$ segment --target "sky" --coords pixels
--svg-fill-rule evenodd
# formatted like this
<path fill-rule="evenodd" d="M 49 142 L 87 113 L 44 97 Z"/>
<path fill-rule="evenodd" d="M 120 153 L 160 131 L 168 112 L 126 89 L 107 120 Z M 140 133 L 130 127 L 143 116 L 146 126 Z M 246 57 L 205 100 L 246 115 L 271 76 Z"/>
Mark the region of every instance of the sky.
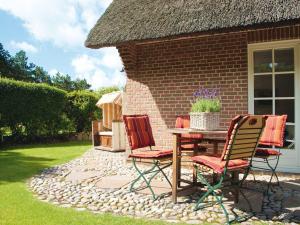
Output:
<path fill-rule="evenodd" d="M 52 75 L 58 72 L 65 74 L 69 74 L 72 78 L 84 78 L 92 85 L 92 89 L 115 85 L 120 86 L 124 86 L 125 82 L 125 74 L 121 72 L 123 66 L 116 48 L 89 49 L 84 46 L 84 42 L 90 30 L 95 24 L 112 0 L 11 0 L 0 0 L 0 41 L 6 50 L 12 55 L 21 50 L 26 51 L 29 61 L 44 68 Z"/>

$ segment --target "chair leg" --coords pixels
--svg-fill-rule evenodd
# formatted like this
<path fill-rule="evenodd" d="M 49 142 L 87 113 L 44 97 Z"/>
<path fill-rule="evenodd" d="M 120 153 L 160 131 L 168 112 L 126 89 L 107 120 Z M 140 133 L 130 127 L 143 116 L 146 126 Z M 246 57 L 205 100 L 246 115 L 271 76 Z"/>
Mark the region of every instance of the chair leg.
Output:
<path fill-rule="evenodd" d="M 163 175 L 169 184 L 171 188 L 172 186 L 171 182 L 163 170 L 164 169 L 172 165 L 172 163 L 170 163 L 165 166 L 161 168 L 158 164 L 157 167 L 159 170 Z"/>
<path fill-rule="evenodd" d="M 279 161 L 279 156 L 276 156 L 276 162 L 273 168 L 269 161 L 267 157 L 266 160 L 266 162 L 271 172 L 271 177 L 268 183 L 267 192 L 269 192 L 270 186 L 271 186 L 273 177 L 275 176 L 277 183 L 278 186 L 280 186 L 279 179 L 276 173 L 276 171 Z"/>
<path fill-rule="evenodd" d="M 144 171 L 142 171 L 137 167 L 136 163 L 136 159 L 133 159 L 133 164 L 139 175 L 133 182 L 130 187 L 130 190 L 131 192 L 135 190 L 134 187 L 135 183 L 141 179 L 143 179 L 146 184 L 146 188 L 150 188 L 148 189 L 150 190 L 154 200 L 155 200 L 159 197 L 157 196 L 156 196 L 151 185 L 151 182 L 154 177 L 160 172 L 161 172 L 171 186 L 172 186 L 170 181 L 163 170 L 164 169 L 172 165 L 172 163 L 170 163 L 161 168 L 159 165 L 159 161 L 155 160 L 153 162 L 154 165 L 148 170 Z M 147 180 L 148 179 L 144 176 L 147 174 L 151 174 L 149 173 L 155 173 Z M 157 170 L 154 169 L 157 168 Z"/>
<path fill-rule="evenodd" d="M 196 165 L 194 168 L 196 171 L 197 177 L 199 177 L 201 182 L 205 185 L 206 185 L 208 189 L 206 193 L 203 194 L 197 202 L 195 207 L 194 209 L 195 211 L 203 208 L 209 205 L 215 204 L 218 203 L 221 207 L 223 211 L 226 218 L 226 224 L 230 224 L 228 212 L 223 204 L 222 199 L 222 195 L 221 197 L 216 194 L 215 190 L 221 187 L 222 181 L 223 181 L 223 177 L 221 177 L 218 183 L 213 185 L 211 185 L 199 171 Z M 215 203 L 209 204 L 209 203 L 205 205 L 200 206 L 203 202 L 206 197 L 211 194 L 215 197 L 216 201 Z"/>
<path fill-rule="evenodd" d="M 150 173 L 155 169 L 155 165 L 148 170 L 141 172 L 137 166 L 136 163 L 136 159 L 133 159 L 133 164 L 135 168 L 138 173 L 138 177 L 133 181 L 130 187 L 130 191 L 131 193 L 134 189 L 134 185 L 141 179 L 144 174 L 146 174 Z"/>

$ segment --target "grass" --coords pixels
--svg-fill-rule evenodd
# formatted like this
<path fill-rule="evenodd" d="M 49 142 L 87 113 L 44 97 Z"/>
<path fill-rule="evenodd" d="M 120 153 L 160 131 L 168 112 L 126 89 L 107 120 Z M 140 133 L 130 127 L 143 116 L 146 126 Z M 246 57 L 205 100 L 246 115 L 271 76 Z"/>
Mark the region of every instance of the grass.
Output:
<path fill-rule="evenodd" d="M 86 150 L 90 148 L 90 144 L 86 142 L 69 142 L 65 143 L 44 145 L 31 145 L 0 150 L 0 225 L 95 225 L 106 225 L 110 224 L 115 225 L 130 225 L 134 224 L 139 225 L 161 225 L 166 223 L 158 221 L 148 221 L 140 219 L 135 219 L 127 217 L 116 216 L 109 214 L 104 214 L 98 215 L 88 212 L 79 212 L 73 209 L 68 209 L 55 206 L 38 200 L 33 195 L 28 189 L 25 181 L 34 175 L 39 173 L 42 169 L 66 162 L 83 154 Z"/>

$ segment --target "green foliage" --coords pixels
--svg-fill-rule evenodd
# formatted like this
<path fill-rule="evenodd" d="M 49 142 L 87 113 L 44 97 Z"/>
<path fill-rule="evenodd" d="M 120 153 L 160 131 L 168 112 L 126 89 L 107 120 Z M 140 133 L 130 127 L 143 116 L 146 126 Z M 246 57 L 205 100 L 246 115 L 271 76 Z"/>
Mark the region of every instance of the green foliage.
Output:
<path fill-rule="evenodd" d="M 36 66 L 32 73 L 33 73 L 34 81 L 38 83 L 43 83 L 52 84 L 51 76 L 49 75 L 47 71 L 45 71 L 42 67 L 38 66 Z"/>
<path fill-rule="evenodd" d="M 0 78 L 0 127 L 9 127 L 12 131 L 13 135 L 17 136 L 21 134 L 24 134 L 28 136 L 53 135 L 60 129 L 58 121 L 62 119 L 62 113 L 66 103 L 66 92 L 62 90 L 43 84 L 39 84 L 29 83 L 2 78 Z"/>
<path fill-rule="evenodd" d="M 97 103 L 98 99 L 98 98 L 95 93 L 94 93 L 90 91 L 74 91 L 67 94 L 67 103 L 66 112 L 71 121 L 75 124 L 76 133 L 77 132 L 90 131 L 91 129 L 91 122 L 97 118 L 97 111 L 99 111 L 95 104 Z"/>
<path fill-rule="evenodd" d="M 84 78 L 83 80 L 77 79 L 74 82 L 68 74 L 65 75 L 58 72 L 52 79 L 52 84 L 57 87 L 66 91 L 71 92 L 69 91 L 81 90 L 85 90 L 90 88 L 91 86 L 91 84 L 90 86 Z"/>
<path fill-rule="evenodd" d="M 105 94 L 110 93 L 115 91 L 119 91 L 120 89 L 120 88 L 116 86 L 113 86 L 109 87 L 103 87 L 95 91 L 97 94 L 99 99 Z"/>
<path fill-rule="evenodd" d="M 221 104 L 219 99 L 201 99 L 203 98 L 196 100 L 196 102 L 192 104 L 191 112 L 220 112 L 221 108 Z"/>

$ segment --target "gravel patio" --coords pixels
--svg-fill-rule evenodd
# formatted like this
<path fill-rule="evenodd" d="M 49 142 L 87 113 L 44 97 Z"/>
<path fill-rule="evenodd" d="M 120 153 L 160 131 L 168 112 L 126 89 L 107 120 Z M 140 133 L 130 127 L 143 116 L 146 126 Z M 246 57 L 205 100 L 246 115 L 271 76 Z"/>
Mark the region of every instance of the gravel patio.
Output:
<path fill-rule="evenodd" d="M 206 208 L 203 210 L 193 211 L 195 200 L 202 193 L 200 189 L 196 190 L 184 191 L 179 198 L 179 204 L 173 204 L 170 195 L 166 195 L 158 200 L 154 201 L 147 189 L 142 190 L 137 193 L 132 193 L 128 192 L 131 181 L 136 177 L 136 172 L 131 163 L 125 162 L 125 153 L 115 153 L 102 151 L 91 149 L 81 157 L 69 162 L 69 163 L 44 170 L 40 175 L 35 176 L 29 180 L 28 186 L 39 199 L 63 207 L 72 207 L 79 211 L 89 210 L 95 213 L 100 213 L 109 212 L 114 214 L 135 217 L 140 217 L 152 219 L 161 219 L 170 222 L 185 222 L 189 224 L 198 224 L 206 222 L 222 224 L 226 221 L 223 212 L 218 205 Z M 269 224 L 296 224 L 300 223 L 300 181 L 299 177 L 285 176 L 280 176 L 281 187 L 274 187 L 268 196 L 259 192 L 249 191 L 245 194 L 249 196 L 254 209 L 253 217 L 243 224 L 250 224 L 255 221 L 260 221 Z M 245 185 L 262 191 L 266 186 L 265 182 L 270 177 L 267 175 L 256 175 L 256 180 L 261 182 L 253 182 L 253 175 L 249 175 Z M 171 189 L 163 182 L 161 176 L 157 180 L 153 180 L 156 192 L 161 193 L 169 193 Z M 182 174 L 191 180 L 192 170 L 184 169 Z M 226 203 L 226 207 L 230 207 L 234 203 L 229 195 L 225 197 Z M 236 212 L 243 213 L 240 209 L 247 209 L 242 199 Z M 167 170 L 167 174 L 171 177 L 171 170 Z"/>

